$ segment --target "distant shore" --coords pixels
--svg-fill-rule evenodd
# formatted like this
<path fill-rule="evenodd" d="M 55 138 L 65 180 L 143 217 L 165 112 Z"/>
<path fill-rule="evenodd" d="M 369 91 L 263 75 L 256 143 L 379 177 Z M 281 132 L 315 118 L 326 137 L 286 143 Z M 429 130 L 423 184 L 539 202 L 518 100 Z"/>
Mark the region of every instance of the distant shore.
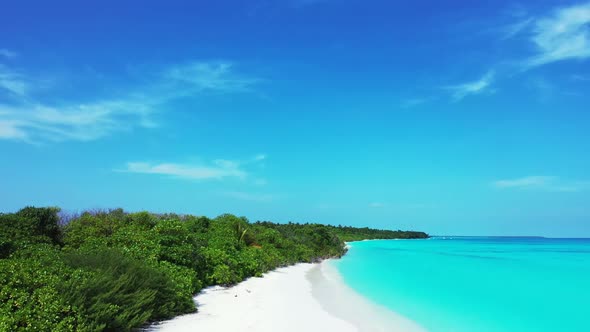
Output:
<path fill-rule="evenodd" d="M 330 260 L 319 263 L 309 264 L 305 263 L 282 268 L 265 274 L 262 278 L 251 278 L 232 287 L 226 288 L 217 286 L 206 289 L 194 298 L 200 312 L 177 317 L 150 327 L 148 331 L 174 332 L 193 331 L 246 331 L 271 332 L 280 331 L 291 332 L 337 331 L 342 332 L 363 331 L 388 331 L 411 332 L 424 331 L 418 325 L 382 307 L 377 306 L 356 293 L 345 284 Z"/>

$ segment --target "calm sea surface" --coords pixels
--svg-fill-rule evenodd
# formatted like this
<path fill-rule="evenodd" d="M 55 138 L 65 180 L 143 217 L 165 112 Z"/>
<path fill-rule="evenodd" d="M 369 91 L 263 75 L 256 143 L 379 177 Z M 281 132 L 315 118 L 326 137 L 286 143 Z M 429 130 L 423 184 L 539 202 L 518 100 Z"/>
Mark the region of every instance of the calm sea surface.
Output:
<path fill-rule="evenodd" d="M 477 332 L 498 331 L 536 331 L 590 332 L 590 239 L 501 238 L 495 237 L 443 237 L 426 240 L 386 240 L 354 242 L 347 255 L 334 263 L 346 283 L 362 295 L 413 320 L 430 331 Z"/>

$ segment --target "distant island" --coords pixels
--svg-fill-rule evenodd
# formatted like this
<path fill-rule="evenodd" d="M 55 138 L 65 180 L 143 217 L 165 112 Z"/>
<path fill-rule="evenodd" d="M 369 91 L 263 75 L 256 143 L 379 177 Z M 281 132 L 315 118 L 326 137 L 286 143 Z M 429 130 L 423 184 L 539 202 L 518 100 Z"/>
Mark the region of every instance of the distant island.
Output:
<path fill-rule="evenodd" d="M 0 331 L 128 331 L 152 322 L 196 311 L 192 297 L 204 287 L 215 285 L 231 285 L 280 267 L 302 262 L 315 262 L 327 258 L 340 257 L 346 253 L 345 241 L 356 241 L 368 239 L 412 239 L 429 238 L 424 232 L 383 230 L 314 224 L 260 222 L 250 223 L 247 218 L 226 214 L 213 218 L 179 214 L 127 213 L 121 209 L 90 211 L 74 216 L 60 214 L 60 209 L 55 207 L 42 208 L 26 207 L 15 213 L 0 214 Z"/>

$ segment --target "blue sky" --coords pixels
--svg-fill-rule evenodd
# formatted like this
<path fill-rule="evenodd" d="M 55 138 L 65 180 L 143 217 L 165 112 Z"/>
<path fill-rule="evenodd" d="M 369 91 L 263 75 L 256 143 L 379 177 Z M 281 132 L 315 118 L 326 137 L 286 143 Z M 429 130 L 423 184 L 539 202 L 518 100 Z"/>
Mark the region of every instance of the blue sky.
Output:
<path fill-rule="evenodd" d="M 470 1 L 414 1 L 410 2 L 343 0 L 162 1 L 45 2 L 22 0 L 4 3 L 0 16 L 0 211 L 13 211 L 26 205 L 57 205 L 69 210 L 111 207 L 159 212 L 170 211 L 214 216 L 226 212 L 249 216 L 250 220 L 297 221 L 423 230 L 432 234 L 590 236 L 590 1 L 546 1 L 477 3 Z"/>

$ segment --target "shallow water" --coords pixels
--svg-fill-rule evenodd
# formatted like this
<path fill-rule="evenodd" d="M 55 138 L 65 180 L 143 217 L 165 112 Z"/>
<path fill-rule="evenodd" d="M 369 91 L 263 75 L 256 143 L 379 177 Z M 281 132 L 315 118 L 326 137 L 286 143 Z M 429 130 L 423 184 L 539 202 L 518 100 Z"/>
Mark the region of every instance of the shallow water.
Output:
<path fill-rule="evenodd" d="M 590 239 L 566 239 L 471 237 L 467 238 L 435 238 L 427 240 L 382 240 L 351 243 L 351 249 L 342 259 L 334 262 L 344 281 L 355 290 L 369 299 L 411 319 L 430 331 L 451 331 L 455 332 L 474 331 L 486 332 L 491 331 L 590 331 Z"/>

